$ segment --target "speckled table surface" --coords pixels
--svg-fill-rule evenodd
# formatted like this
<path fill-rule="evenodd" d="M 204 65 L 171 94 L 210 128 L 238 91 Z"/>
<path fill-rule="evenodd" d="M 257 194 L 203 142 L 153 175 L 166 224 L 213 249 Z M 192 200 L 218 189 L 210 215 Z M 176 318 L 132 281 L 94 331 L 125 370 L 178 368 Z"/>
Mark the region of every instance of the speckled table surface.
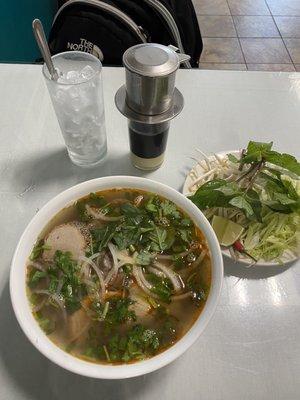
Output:
<path fill-rule="evenodd" d="M 157 171 L 146 174 L 135 169 L 130 165 L 126 121 L 115 108 L 113 98 L 116 91 L 124 82 L 124 69 L 104 68 L 104 86 L 109 152 L 104 164 L 92 170 L 81 169 L 72 165 L 67 157 L 59 129 L 42 76 L 40 66 L 24 65 L 0 65 L 0 250 L 0 400 L 94 399 L 131 400 L 169 399 L 206 400 L 258 400 L 262 399 L 295 400 L 300 398 L 300 262 L 286 267 L 266 267 L 247 269 L 226 260 L 223 292 L 215 314 L 203 335 L 182 357 L 167 367 L 146 376 L 122 381 L 99 381 L 74 375 L 58 367 L 41 355 L 29 342 L 20 329 L 14 316 L 9 298 L 8 281 L 10 262 L 17 242 L 26 225 L 37 210 L 57 193 L 79 182 L 96 177 L 121 174 L 145 176 L 168 184 L 181 191 L 185 175 L 192 162 L 188 157 L 195 155 L 195 146 L 207 152 L 243 147 L 250 138 L 258 140 L 273 140 L 280 150 L 292 153 L 299 158 L 300 130 L 300 73 L 237 72 L 227 71 L 178 71 L 177 86 L 185 97 L 185 110 L 172 124 L 165 164 Z"/>

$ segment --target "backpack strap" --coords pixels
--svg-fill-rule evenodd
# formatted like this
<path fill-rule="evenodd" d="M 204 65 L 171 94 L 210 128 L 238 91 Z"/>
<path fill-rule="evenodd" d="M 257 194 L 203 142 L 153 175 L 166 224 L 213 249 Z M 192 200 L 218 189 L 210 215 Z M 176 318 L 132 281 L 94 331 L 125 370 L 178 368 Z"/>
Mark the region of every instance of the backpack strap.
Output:
<path fill-rule="evenodd" d="M 181 53 L 185 53 L 185 50 L 182 43 L 180 33 L 178 29 L 177 25 L 172 15 L 166 7 L 158 0 L 142 0 L 144 1 L 158 12 L 163 18 L 169 27 L 170 31 L 171 31 L 178 48 Z M 186 61 L 182 63 L 187 68 L 192 68 L 190 62 Z"/>
<path fill-rule="evenodd" d="M 141 30 L 133 20 L 126 14 L 118 8 L 114 6 L 99 0 L 69 0 L 61 6 L 54 17 L 52 25 L 54 24 L 57 18 L 62 11 L 67 7 L 71 5 L 78 4 L 91 5 L 107 12 L 114 16 L 120 20 L 124 23 L 130 26 L 132 30 L 133 30 L 143 43 L 146 43 L 147 41 L 145 36 Z"/>

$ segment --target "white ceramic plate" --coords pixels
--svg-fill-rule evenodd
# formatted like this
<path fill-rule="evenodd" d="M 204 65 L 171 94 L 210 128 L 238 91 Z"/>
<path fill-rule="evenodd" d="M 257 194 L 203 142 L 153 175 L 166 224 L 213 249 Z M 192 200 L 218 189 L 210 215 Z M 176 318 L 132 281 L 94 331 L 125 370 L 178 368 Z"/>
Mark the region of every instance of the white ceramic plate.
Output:
<path fill-rule="evenodd" d="M 191 195 L 197 189 L 193 188 L 191 191 L 191 186 L 195 180 L 194 173 L 200 177 L 205 171 L 201 165 L 204 165 L 204 156 L 200 155 L 199 159 L 199 163 L 194 166 L 187 175 L 182 191 L 185 196 Z M 281 258 L 284 265 L 285 264 L 295 261 L 299 258 L 290 252 L 285 252 Z M 221 159 L 225 158 L 228 154 L 232 154 L 238 157 L 241 155 L 241 150 L 231 150 L 233 151 L 227 150 L 229 151 L 223 151 L 215 154 Z M 267 262 L 263 260 L 259 260 L 255 265 L 260 266 L 278 266 L 279 264 L 273 261 Z M 249 266 L 253 264 L 253 260 L 247 257 L 240 257 L 238 261 Z M 230 253 L 228 249 L 221 246 L 222 254 L 227 257 L 234 260 Z M 214 156 L 209 156 L 209 160 L 214 160 Z"/>

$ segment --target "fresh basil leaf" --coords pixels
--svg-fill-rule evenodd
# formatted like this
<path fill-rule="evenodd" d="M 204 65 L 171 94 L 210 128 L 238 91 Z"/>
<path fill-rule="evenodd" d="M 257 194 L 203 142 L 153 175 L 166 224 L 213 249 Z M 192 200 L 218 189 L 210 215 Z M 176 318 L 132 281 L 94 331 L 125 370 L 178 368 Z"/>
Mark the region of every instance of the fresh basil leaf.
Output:
<path fill-rule="evenodd" d="M 230 200 L 229 199 L 229 204 L 230 204 L 235 207 L 240 209 L 245 212 L 246 216 L 251 219 L 252 218 L 253 218 L 254 213 L 253 209 L 250 204 L 245 198 L 241 196 L 236 196 L 238 197 L 235 197 Z"/>
<path fill-rule="evenodd" d="M 216 190 L 217 191 L 211 190 L 199 190 L 202 188 L 199 188 L 197 192 L 193 196 L 189 197 L 190 200 L 202 210 L 207 209 L 205 208 L 220 207 L 225 207 L 228 203 L 225 195 L 221 192 Z"/>
<path fill-rule="evenodd" d="M 227 182 L 224 185 L 216 189 L 217 190 L 223 193 L 224 195 L 229 196 L 236 196 L 237 194 L 241 194 L 241 190 L 238 185 L 234 182 Z"/>
<path fill-rule="evenodd" d="M 285 205 L 296 204 L 296 200 L 290 199 L 287 195 L 280 193 L 274 193 L 274 199 L 279 201 L 282 205 Z"/>
<path fill-rule="evenodd" d="M 273 200 L 266 200 L 262 203 L 267 206 L 271 209 L 271 210 L 287 214 L 291 212 L 291 210 L 290 206 L 281 204 L 280 202 Z"/>
<path fill-rule="evenodd" d="M 257 220 L 260 222 L 262 222 L 262 204 L 259 195 L 255 190 L 251 189 L 249 189 L 246 194 L 245 197 L 251 206 L 253 210 Z"/>
<path fill-rule="evenodd" d="M 227 181 L 222 179 L 214 179 L 212 180 L 207 182 L 201 186 L 198 190 L 195 195 L 199 192 L 207 190 L 211 190 L 219 188 L 227 184 Z"/>
<path fill-rule="evenodd" d="M 236 156 L 232 154 L 228 154 L 227 156 L 230 162 L 235 163 L 235 164 L 240 163 L 240 161 Z"/>
<path fill-rule="evenodd" d="M 266 143 L 264 142 L 249 141 L 247 148 L 247 154 L 251 154 L 259 152 L 263 153 L 266 151 L 272 150 L 271 149 L 273 145 L 273 142 Z"/>
<path fill-rule="evenodd" d="M 280 192 L 282 193 L 285 192 L 285 189 L 283 184 L 280 178 L 278 179 L 268 173 L 260 172 L 259 177 L 259 179 L 264 181 L 263 184 L 268 190 Z"/>
<path fill-rule="evenodd" d="M 271 150 L 272 146 L 273 146 L 273 142 L 267 143 L 251 141 L 248 143 L 247 150 L 240 161 L 244 164 L 251 163 L 256 163 L 260 162 L 264 158 L 265 152 Z"/>
<path fill-rule="evenodd" d="M 295 188 L 292 183 L 292 182 L 288 181 L 290 180 L 285 179 L 281 179 L 281 181 L 291 199 L 298 200 L 299 198 L 298 194 Z"/>
<path fill-rule="evenodd" d="M 300 176 L 300 164 L 295 157 L 285 153 L 281 154 L 275 151 L 266 151 L 264 155 L 265 160 L 270 163 L 281 167 L 290 171 L 294 173 L 298 176 Z"/>

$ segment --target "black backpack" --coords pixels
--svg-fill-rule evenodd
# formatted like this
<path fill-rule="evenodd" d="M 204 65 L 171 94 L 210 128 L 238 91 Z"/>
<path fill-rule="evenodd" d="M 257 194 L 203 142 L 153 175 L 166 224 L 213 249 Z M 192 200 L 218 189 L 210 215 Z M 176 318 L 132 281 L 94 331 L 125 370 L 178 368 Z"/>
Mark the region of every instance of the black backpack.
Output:
<path fill-rule="evenodd" d="M 191 61 L 184 63 L 186 67 L 198 67 L 198 62 L 203 48 L 201 36 L 195 11 L 191 0 L 70 0 L 65 3 L 61 0 L 61 5 L 54 19 L 49 38 L 49 46 L 52 54 L 70 50 L 76 50 L 88 52 L 96 55 L 104 65 L 122 66 L 122 56 L 126 49 L 134 45 L 145 42 L 153 42 L 167 45 L 171 44 L 178 48 L 180 52 L 191 55 Z"/>

